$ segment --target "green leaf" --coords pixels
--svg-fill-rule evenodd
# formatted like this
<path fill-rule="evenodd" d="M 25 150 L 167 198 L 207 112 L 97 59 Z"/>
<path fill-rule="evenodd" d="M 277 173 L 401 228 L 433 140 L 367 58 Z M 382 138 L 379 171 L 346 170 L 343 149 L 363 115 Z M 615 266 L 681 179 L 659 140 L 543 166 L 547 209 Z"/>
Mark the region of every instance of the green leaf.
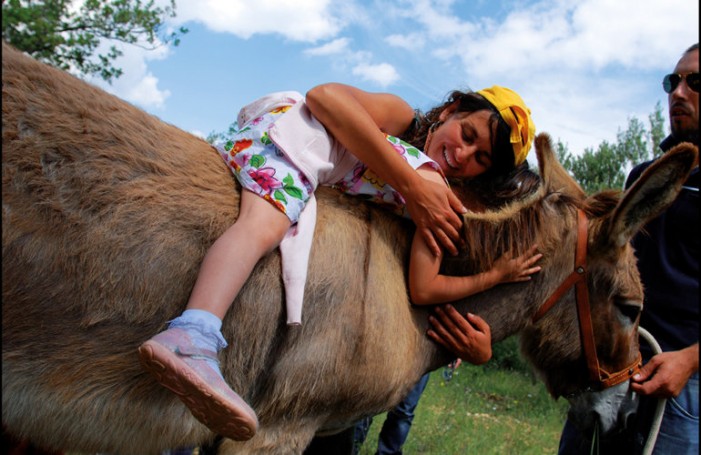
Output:
<path fill-rule="evenodd" d="M 165 20 L 175 16 L 175 1 L 171 0 L 163 7 L 156 6 L 155 1 L 131 0 L 86 0 L 79 2 L 68 0 L 35 1 L 2 0 L 2 39 L 39 60 L 63 70 L 73 68 L 84 75 L 96 75 L 109 82 L 121 76 L 122 70 L 113 64 L 122 53 L 113 46 L 105 51 L 100 51 L 100 44 L 112 41 L 118 41 L 152 50 L 164 45 L 179 44 L 180 37 L 188 32 L 184 27 L 172 32 L 165 27 Z"/>
<path fill-rule="evenodd" d="M 273 198 L 278 201 L 280 201 L 284 203 L 287 203 L 287 199 L 282 191 L 278 190 L 275 190 L 273 194 Z"/>
<path fill-rule="evenodd" d="M 301 200 L 303 200 L 303 193 L 301 189 L 295 186 L 285 186 L 283 187 L 286 193 L 292 197 Z"/>
<path fill-rule="evenodd" d="M 252 155 L 250 162 L 251 166 L 252 166 L 257 169 L 264 165 L 266 161 L 265 157 L 264 156 L 255 154 L 257 155 Z"/>

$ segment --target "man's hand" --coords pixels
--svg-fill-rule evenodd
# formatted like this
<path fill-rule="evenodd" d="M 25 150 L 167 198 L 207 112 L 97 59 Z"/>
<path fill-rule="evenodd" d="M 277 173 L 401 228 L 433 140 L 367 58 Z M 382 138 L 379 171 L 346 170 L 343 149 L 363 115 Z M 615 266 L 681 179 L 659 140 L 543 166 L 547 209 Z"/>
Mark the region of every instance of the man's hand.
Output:
<path fill-rule="evenodd" d="M 428 330 L 427 335 L 432 339 L 454 353 L 463 360 L 476 365 L 480 365 L 487 362 L 492 356 L 490 327 L 481 317 L 469 313 L 463 317 L 452 305 L 436 306 L 435 316 L 429 316 L 429 321 L 433 328 Z"/>
<path fill-rule="evenodd" d="M 649 362 L 642 367 L 639 373 L 633 376 L 631 383 L 632 390 L 642 395 L 664 398 L 677 397 L 688 381 L 691 375 L 698 370 L 698 343 L 685 349 L 675 351 L 663 352 L 652 357 Z"/>

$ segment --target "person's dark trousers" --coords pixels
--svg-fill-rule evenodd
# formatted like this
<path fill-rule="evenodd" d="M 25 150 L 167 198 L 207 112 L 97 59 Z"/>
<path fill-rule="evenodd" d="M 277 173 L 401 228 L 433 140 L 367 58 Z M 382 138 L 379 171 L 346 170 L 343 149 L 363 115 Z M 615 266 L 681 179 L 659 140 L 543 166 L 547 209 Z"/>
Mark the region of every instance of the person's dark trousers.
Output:
<path fill-rule="evenodd" d="M 397 406 L 387 413 L 387 416 L 379 435 L 377 455 L 402 454 L 402 448 L 407 438 L 415 415 L 414 413 L 420 398 L 427 384 L 430 375 L 427 372 L 418 382 L 405 398 Z M 356 424 L 356 453 L 359 453 L 359 449 L 366 437 L 373 418 L 367 418 Z"/>

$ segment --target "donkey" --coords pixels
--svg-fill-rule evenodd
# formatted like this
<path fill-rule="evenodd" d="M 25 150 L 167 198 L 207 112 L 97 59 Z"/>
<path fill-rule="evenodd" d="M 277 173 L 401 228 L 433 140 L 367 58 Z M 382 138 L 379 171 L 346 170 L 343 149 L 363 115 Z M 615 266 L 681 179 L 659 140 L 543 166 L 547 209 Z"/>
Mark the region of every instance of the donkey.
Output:
<path fill-rule="evenodd" d="M 183 310 L 205 251 L 237 216 L 240 189 L 211 145 L 65 73 L 39 63 L 3 44 L 2 102 L 2 262 L 2 420 L 7 432 L 45 447 L 82 452 L 157 453 L 168 448 L 209 443 L 215 436 L 195 419 L 183 404 L 141 369 L 136 348 Z M 412 225 L 408 221 L 327 188 L 318 191 L 318 219 L 311 253 L 302 326 L 286 325 L 279 252 L 263 257 L 224 320 L 223 332 L 231 345 L 220 356 L 224 378 L 255 408 L 261 424 L 258 434 L 247 442 L 224 441 L 219 453 L 301 453 L 314 435 L 342 430 L 362 417 L 386 411 L 400 401 L 421 375 L 448 363 L 452 356 L 425 336 L 428 309 L 411 307 L 406 290 L 406 268 Z M 494 342 L 521 331 L 522 347 L 554 397 L 565 396 L 572 402 L 572 417 L 586 426 L 598 421 L 604 430 L 614 429 L 633 405 L 626 381 L 639 356 L 636 331 L 643 293 L 628 238 L 674 199 L 698 151 L 690 145 L 680 146 L 648 171 L 622 198 L 609 192 L 588 198 L 556 160 L 547 134 L 536 138 L 541 182 L 537 190 L 503 207 L 465 217 L 467 252 L 449 265 L 452 273 L 469 273 L 488 264 L 506 250 L 519 252 L 535 243 L 544 254 L 541 271 L 531 282 L 503 285 L 456 304 L 459 311 L 480 314 L 490 324 Z M 585 245 L 585 270 L 575 292 L 561 291 L 542 309 L 542 305 L 574 268 L 577 242 Z M 585 289 L 590 325 L 580 331 L 574 300 Z M 579 331 L 596 335 L 582 344 Z M 599 365 L 598 373 L 588 373 L 591 362 Z"/>

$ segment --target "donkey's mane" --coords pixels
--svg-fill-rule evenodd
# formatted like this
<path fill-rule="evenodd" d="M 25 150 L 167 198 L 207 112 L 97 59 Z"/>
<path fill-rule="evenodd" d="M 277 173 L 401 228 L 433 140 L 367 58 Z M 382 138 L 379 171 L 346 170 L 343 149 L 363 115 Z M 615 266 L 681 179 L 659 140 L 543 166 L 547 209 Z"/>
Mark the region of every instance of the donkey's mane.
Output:
<path fill-rule="evenodd" d="M 465 251 L 459 262 L 467 262 L 474 273 L 489 269 L 500 256 L 507 252 L 511 252 L 513 258 L 520 255 L 536 244 L 540 251 L 548 251 L 557 246 L 561 235 L 562 225 L 552 221 L 558 219 L 566 210 L 582 209 L 590 219 L 602 217 L 611 212 L 619 200 L 622 192 L 615 190 L 606 190 L 583 199 L 581 193 L 570 194 L 562 189 L 551 189 L 548 182 L 541 182 L 535 189 L 529 189 L 527 193 L 502 206 L 481 211 L 470 211 L 464 215 L 464 229 Z"/>
<path fill-rule="evenodd" d="M 516 201 L 496 210 L 489 210 L 482 212 L 469 212 L 463 215 L 464 221 L 464 238 L 466 247 L 464 259 L 474 268 L 474 272 L 488 270 L 498 258 L 506 252 L 511 252 L 515 256 L 522 254 L 525 250 L 539 241 L 543 235 L 542 230 L 544 215 L 543 211 L 544 187 L 542 185 L 537 191 L 523 199 Z"/>

